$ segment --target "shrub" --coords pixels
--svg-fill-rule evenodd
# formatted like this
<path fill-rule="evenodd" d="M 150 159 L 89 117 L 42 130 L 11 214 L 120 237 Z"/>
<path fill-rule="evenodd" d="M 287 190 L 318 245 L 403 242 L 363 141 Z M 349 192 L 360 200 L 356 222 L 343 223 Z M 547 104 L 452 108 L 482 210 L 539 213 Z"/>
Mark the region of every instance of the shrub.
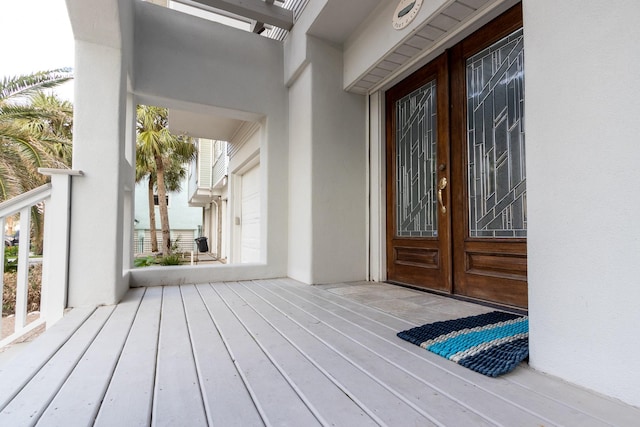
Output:
<path fill-rule="evenodd" d="M 36 264 L 29 267 L 28 292 L 27 311 L 30 312 L 39 310 L 40 306 L 42 274 L 42 264 Z M 2 311 L 3 316 L 15 314 L 16 287 L 17 281 L 17 272 L 5 272 L 4 277 L 3 302 Z"/>
<path fill-rule="evenodd" d="M 152 256 L 149 256 L 145 257 L 135 258 L 134 262 L 134 266 L 137 267 L 147 267 L 152 265 L 156 263 L 156 258 Z"/>
<path fill-rule="evenodd" d="M 176 265 L 180 265 L 181 263 L 181 258 L 179 254 L 172 254 L 170 255 L 164 256 L 160 259 L 159 263 L 164 266 Z"/>
<path fill-rule="evenodd" d="M 17 271 L 17 264 L 18 246 L 11 246 L 5 247 L 4 264 L 4 272 L 13 272 Z"/>

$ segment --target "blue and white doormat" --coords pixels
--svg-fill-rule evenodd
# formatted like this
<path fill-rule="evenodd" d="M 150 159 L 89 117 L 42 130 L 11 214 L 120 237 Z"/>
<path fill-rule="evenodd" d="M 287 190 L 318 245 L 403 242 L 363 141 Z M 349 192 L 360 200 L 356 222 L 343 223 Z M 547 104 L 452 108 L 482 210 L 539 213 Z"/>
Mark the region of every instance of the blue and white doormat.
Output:
<path fill-rule="evenodd" d="M 485 314 L 446 321 L 432 323 L 399 332 L 397 336 L 470 369 L 488 376 L 495 377 L 511 371 L 522 361 L 528 357 L 528 317 L 504 312 L 495 311 Z"/>

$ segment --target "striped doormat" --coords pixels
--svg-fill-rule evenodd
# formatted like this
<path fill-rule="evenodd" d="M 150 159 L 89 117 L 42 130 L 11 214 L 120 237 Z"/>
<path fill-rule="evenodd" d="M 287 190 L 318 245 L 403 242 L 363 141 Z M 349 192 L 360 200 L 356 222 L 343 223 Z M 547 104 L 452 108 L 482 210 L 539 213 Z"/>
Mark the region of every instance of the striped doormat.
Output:
<path fill-rule="evenodd" d="M 504 312 L 495 311 L 489 313 L 447 321 L 437 322 L 417 327 L 397 333 L 397 336 L 470 369 L 488 376 L 495 377 L 511 371 L 522 361 L 528 357 L 528 317 Z"/>

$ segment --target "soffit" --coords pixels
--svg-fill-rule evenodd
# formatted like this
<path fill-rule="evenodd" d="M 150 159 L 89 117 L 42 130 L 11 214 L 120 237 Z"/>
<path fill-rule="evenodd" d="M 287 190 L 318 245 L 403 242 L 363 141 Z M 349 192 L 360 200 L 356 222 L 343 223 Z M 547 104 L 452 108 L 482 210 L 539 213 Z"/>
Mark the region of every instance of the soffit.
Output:
<path fill-rule="evenodd" d="M 241 126 L 245 123 L 244 121 L 216 115 L 195 113 L 191 111 L 187 111 L 170 109 L 168 114 L 169 122 L 169 128 L 172 133 L 185 134 L 194 137 L 225 141 L 231 140 Z"/>
<path fill-rule="evenodd" d="M 350 92 L 361 94 L 371 93 L 415 70 L 430 54 L 439 53 L 454 42 L 455 37 L 460 38 L 474 30 L 478 27 L 477 17 L 484 16 L 489 9 L 495 10 L 494 16 L 517 2 L 508 0 L 452 0 L 446 3 L 392 49 L 383 56 L 366 72 L 346 88 Z"/>

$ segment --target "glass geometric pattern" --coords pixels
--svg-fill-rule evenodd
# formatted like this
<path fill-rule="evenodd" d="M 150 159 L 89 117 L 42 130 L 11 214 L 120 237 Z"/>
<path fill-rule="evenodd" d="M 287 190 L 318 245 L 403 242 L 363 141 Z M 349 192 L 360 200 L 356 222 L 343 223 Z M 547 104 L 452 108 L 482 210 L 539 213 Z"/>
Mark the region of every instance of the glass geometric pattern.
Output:
<path fill-rule="evenodd" d="M 436 237 L 438 232 L 436 189 L 436 142 L 436 84 L 435 79 L 396 102 L 396 169 L 397 173 L 396 186 L 396 222 L 396 235 L 407 237 Z"/>
<path fill-rule="evenodd" d="M 524 112 L 524 70 L 523 33 L 520 29 L 468 59 L 466 66 L 467 104 L 469 220 L 470 237 L 525 238 L 527 233 L 525 149 Z"/>

